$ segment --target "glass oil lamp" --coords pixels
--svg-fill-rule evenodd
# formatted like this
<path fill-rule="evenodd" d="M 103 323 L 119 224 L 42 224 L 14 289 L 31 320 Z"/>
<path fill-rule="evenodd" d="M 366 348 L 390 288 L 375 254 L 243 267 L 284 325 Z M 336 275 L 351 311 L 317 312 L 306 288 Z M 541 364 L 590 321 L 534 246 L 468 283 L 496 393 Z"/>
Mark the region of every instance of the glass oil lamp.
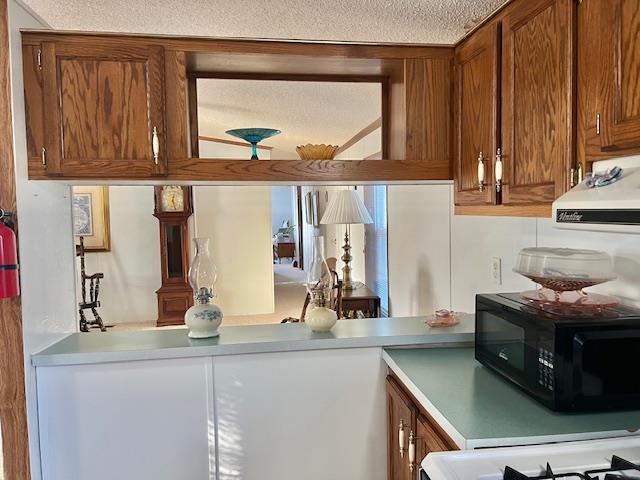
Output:
<path fill-rule="evenodd" d="M 185 315 L 185 323 L 189 329 L 188 337 L 193 338 L 206 338 L 219 336 L 218 328 L 222 322 L 223 314 L 222 309 L 211 302 L 215 297 L 214 288 L 217 277 L 217 272 L 209 253 L 210 238 L 194 238 L 195 254 L 189 270 L 189 282 L 194 291 L 194 305 L 188 309 Z"/>
<path fill-rule="evenodd" d="M 324 236 L 315 236 L 313 244 L 313 255 L 312 260 L 307 277 L 306 287 L 310 297 L 310 304 L 313 307 L 305 314 L 305 323 L 315 332 L 328 332 L 335 324 L 337 320 L 337 314 L 330 307 L 333 284 L 332 273 L 327 264 L 324 254 Z"/>

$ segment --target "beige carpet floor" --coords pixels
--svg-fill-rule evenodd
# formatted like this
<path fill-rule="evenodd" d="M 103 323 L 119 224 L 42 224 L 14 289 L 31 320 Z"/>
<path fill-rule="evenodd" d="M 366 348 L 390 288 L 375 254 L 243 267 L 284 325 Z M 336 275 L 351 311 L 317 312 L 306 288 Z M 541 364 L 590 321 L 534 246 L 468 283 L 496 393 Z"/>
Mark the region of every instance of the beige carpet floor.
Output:
<path fill-rule="evenodd" d="M 281 264 L 274 264 L 274 287 L 275 309 L 274 313 L 258 315 L 236 316 L 225 316 L 221 325 L 225 326 L 281 323 L 283 319 L 290 317 L 299 318 L 306 295 L 306 290 L 304 286 L 306 275 L 304 271 L 293 267 L 289 262 Z M 157 328 L 154 321 L 147 322 L 133 322 L 114 325 L 109 331 L 120 331 L 149 330 Z M 162 327 L 163 329 L 176 328 L 185 328 L 183 325 L 173 327 Z M 99 330 L 92 329 L 92 332 L 99 332 Z"/>

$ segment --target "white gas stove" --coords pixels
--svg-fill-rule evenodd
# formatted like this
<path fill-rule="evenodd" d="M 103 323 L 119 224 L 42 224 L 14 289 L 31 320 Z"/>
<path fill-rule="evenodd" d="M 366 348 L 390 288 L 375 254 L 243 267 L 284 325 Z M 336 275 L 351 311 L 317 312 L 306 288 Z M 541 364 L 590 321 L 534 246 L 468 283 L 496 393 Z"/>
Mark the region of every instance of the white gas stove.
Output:
<path fill-rule="evenodd" d="M 550 444 L 532 446 L 495 448 L 456 452 L 429 453 L 422 463 L 422 478 L 433 480 L 523 480 L 530 479 L 541 480 L 552 479 L 601 480 L 640 479 L 640 436 Z"/>

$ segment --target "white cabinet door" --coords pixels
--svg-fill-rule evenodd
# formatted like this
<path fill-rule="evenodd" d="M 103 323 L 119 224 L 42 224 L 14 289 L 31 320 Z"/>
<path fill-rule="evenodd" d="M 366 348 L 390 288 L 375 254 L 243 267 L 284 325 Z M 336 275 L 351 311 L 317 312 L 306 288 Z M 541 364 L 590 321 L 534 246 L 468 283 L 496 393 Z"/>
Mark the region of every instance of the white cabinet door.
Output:
<path fill-rule="evenodd" d="M 293 480 L 297 479 L 312 480 L 386 480 L 386 439 L 385 372 L 379 348 L 319 351 L 307 351 L 266 354 L 223 356 L 214 358 L 216 405 L 218 428 L 219 480 Z"/>
<path fill-rule="evenodd" d="M 37 368 L 39 423 L 43 480 L 203 480 L 215 478 L 215 444 L 213 400 L 212 359 L 206 357 L 169 360 L 161 360 L 74 366 L 44 367 Z"/>

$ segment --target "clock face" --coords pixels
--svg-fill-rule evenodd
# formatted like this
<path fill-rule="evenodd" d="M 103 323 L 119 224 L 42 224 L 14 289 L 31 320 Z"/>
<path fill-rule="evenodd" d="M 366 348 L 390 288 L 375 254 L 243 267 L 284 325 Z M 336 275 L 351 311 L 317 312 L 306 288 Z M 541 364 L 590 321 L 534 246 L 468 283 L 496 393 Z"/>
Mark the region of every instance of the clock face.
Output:
<path fill-rule="evenodd" d="M 184 209 L 184 190 L 179 186 L 165 186 L 162 188 L 161 201 L 161 207 L 163 212 L 182 212 Z"/>

